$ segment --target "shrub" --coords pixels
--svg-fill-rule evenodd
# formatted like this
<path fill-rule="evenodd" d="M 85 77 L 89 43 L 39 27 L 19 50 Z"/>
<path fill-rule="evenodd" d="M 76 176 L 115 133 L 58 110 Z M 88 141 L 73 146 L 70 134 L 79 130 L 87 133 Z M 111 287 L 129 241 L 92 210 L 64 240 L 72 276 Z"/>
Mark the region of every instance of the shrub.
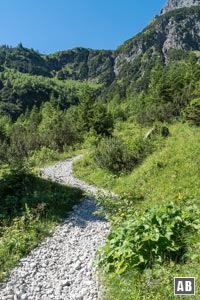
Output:
<path fill-rule="evenodd" d="M 40 150 L 35 150 L 32 154 L 29 160 L 34 165 L 40 165 L 48 161 L 52 161 L 58 159 L 58 153 L 55 151 L 45 146 L 42 146 Z"/>
<path fill-rule="evenodd" d="M 134 169 L 147 155 L 153 151 L 153 141 L 147 140 L 141 138 L 137 138 L 131 146 L 129 146 L 120 139 L 115 137 L 113 138 L 105 138 L 101 140 L 95 150 L 94 155 L 94 160 L 97 165 L 101 168 L 106 169 L 111 172 L 116 174 L 122 172 L 128 172 Z"/>
<path fill-rule="evenodd" d="M 113 271 L 119 274 L 121 274 L 131 268 L 136 268 L 144 269 L 151 266 L 155 263 L 162 263 L 171 261 L 180 262 L 187 250 L 187 242 L 186 235 L 197 232 L 200 229 L 199 216 L 195 215 L 196 207 L 193 207 L 181 209 L 175 206 L 173 202 L 165 207 L 149 209 L 140 215 L 136 213 L 133 218 L 122 223 L 116 221 L 110 234 L 107 239 L 107 243 L 101 249 L 100 253 L 99 264 L 106 272 Z"/>
<path fill-rule="evenodd" d="M 124 171 L 129 171 L 133 169 L 133 167 L 137 165 L 138 161 L 138 157 L 133 153 L 131 153 L 127 145 L 124 144 L 120 139 L 114 138 L 106 138 L 102 140 L 101 140 L 96 149 L 94 155 L 94 160 L 97 165 L 102 168 L 112 172 L 114 173 L 118 173 Z"/>
<path fill-rule="evenodd" d="M 187 107 L 185 111 L 185 117 L 191 124 L 195 125 L 200 126 L 200 98 L 195 98 L 197 99 L 193 99 Z"/>

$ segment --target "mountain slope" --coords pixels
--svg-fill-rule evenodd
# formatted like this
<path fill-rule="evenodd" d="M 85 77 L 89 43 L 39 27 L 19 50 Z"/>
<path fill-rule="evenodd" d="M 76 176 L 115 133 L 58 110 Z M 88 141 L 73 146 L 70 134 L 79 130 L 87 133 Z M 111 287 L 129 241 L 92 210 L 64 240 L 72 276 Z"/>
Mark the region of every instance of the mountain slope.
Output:
<path fill-rule="evenodd" d="M 183 51 L 196 50 L 200 49 L 200 7 L 192 7 L 190 8 L 183 8 L 169 12 L 154 19 L 141 33 L 127 41 L 117 49 L 117 55 L 115 61 L 115 73 L 117 78 L 125 81 L 127 85 L 134 84 L 143 77 L 148 76 L 157 59 L 160 59 L 165 65 L 168 61 L 172 50 L 176 49 Z"/>
<path fill-rule="evenodd" d="M 110 84 L 114 77 L 113 64 L 114 66 L 114 52 L 107 50 L 96 50 L 81 48 L 76 48 L 71 50 L 59 52 L 45 57 L 46 63 L 49 69 L 56 74 L 57 78 L 61 80 L 66 79 L 70 79 L 84 81 L 92 81 L 98 83 L 102 83 L 106 85 Z"/>
<path fill-rule="evenodd" d="M 101 50 L 94 50 L 82 48 L 77 48 L 70 50 L 58 52 L 50 55 L 42 55 L 32 49 L 25 48 L 21 43 L 17 47 L 13 48 L 6 46 L 0 46 L 0 66 L 3 67 L 15 69 L 23 73 L 28 73 L 34 75 L 40 75 L 48 77 L 56 77 L 61 80 L 69 79 L 83 81 L 92 81 L 98 83 L 103 83 L 106 85 L 113 81 L 114 73 L 113 69 L 114 61 L 114 55 L 113 51 Z"/>

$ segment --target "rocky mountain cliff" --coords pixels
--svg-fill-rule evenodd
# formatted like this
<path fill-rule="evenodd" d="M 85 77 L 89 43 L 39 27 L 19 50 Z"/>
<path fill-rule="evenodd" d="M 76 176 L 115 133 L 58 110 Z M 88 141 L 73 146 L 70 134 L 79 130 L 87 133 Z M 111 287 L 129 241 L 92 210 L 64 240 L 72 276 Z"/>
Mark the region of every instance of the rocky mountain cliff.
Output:
<path fill-rule="evenodd" d="M 173 52 L 179 51 L 183 53 L 190 50 L 200 50 L 200 7 L 196 6 L 192 6 L 170 11 L 154 18 L 154 19 L 141 33 L 127 41 L 117 49 L 114 68 L 116 77 L 122 80 L 127 84 L 134 84 L 140 80 L 143 87 L 144 81 L 140 79 L 147 77 L 151 69 L 155 63 L 156 59 L 160 59 L 165 64 L 168 62 Z"/>
<path fill-rule="evenodd" d="M 200 5 L 200 0 L 168 0 L 166 4 L 162 10 L 161 9 L 161 14 L 163 14 L 169 11 L 173 11 L 172 10 L 185 7 L 198 6 Z"/>

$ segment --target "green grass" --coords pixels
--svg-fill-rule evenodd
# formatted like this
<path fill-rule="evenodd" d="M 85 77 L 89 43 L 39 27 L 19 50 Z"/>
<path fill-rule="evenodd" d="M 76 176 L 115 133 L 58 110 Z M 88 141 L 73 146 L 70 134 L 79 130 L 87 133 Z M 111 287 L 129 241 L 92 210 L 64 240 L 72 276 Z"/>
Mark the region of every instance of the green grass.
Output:
<path fill-rule="evenodd" d="M 115 190 L 117 192 L 125 192 L 142 197 L 140 197 L 143 201 L 142 206 L 148 207 L 162 202 L 165 203 L 168 201 L 179 199 L 180 200 L 189 199 L 199 204 L 200 190 L 200 163 L 198 159 L 200 156 L 200 128 L 190 127 L 185 124 L 178 124 L 170 128 L 171 136 L 168 140 L 164 148 L 147 158 L 143 164 L 128 176 L 119 178 Z"/>
<path fill-rule="evenodd" d="M 191 127 L 186 123 L 177 123 L 169 126 L 170 136 L 166 139 L 165 143 L 158 144 L 157 150 L 146 158 L 139 166 L 130 173 L 117 176 L 97 167 L 92 159 L 92 151 L 80 160 L 74 163 L 74 167 L 75 175 L 84 180 L 99 187 L 103 187 L 113 191 L 129 200 L 123 202 L 121 197 L 118 204 L 119 210 L 115 209 L 117 206 L 115 200 L 106 203 L 107 207 L 116 214 L 113 219 L 123 226 L 123 220 L 118 214 L 123 210 L 123 216 L 130 221 L 134 216 L 134 211 L 137 210 L 142 212 L 151 207 L 161 206 L 173 201 L 182 207 L 187 203 L 187 205 L 196 204 L 199 211 L 200 205 L 200 127 Z M 180 296 L 179 299 L 200 299 L 198 288 L 200 260 L 200 236 L 189 235 L 185 237 L 188 246 L 186 260 L 180 264 L 172 263 L 167 263 L 163 265 L 156 265 L 152 268 L 146 269 L 146 272 L 141 272 L 135 269 L 130 268 L 128 272 L 118 275 L 115 272 L 103 274 L 103 282 L 105 289 L 104 296 L 104 300 L 130 300 L 143 299 L 154 300 L 177 299 L 173 294 L 173 276 L 192 276 L 196 277 L 196 296 L 188 297 Z M 114 135 L 121 135 L 126 140 L 128 140 L 128 136 L 131 131 L 130 124 L 126 129 L 125 122 Z"/>
<path fill-rule="evenodd" d="M 139 272 L 131 270 L 122 276 L 117 275 L 112 273 L 107 275 L 103 279 L 103 283 L 106 288 L 104 295 L 104 300 L 162 300 L 174 299 L 187 300 L 200 299 L 199 292 L 199 285 L 198 283 L 200 278 L 199 273 L 199 261 L 196 259 L 194 259 L 185 266 L 173 264 L 164 266 L 159 265 L 154 267 L 154 269 L 146 269 L 145 272 Z M 173 281 L 174 277 L 191 277 L 191 276 L 195 277 L 196 281 L 196 296 L 174 296 L 173 285 Z"/>
<path fill-rule="evenodd" d="M 178 123 L 170 127 L 170 136 L 166 140 L 165 145 L 146 158 L 144 162 L 129 174 L 123 174 L 119 176 L 114 175 L 110 172 L 104 170 L 97 167 L 93 161 L 90 153 L 78 161 L 75 161 L 74 166 L 74 175 L 86 181 L 99 187 L 103 187 L 113 191 L 121 195 L 126 194 L 135 199 L 144 199 L 140 203 L 133 203 L 137 205 L 146 207 L 163 202 L 179 199 L 182 200 L 187 198 L 194 199 L 198 199 L 200 195 L 200 162 L 197 157 L 200 157 L 200 129 L 196 127 L 191 127 L 186 124 L 182 124 Z"/>

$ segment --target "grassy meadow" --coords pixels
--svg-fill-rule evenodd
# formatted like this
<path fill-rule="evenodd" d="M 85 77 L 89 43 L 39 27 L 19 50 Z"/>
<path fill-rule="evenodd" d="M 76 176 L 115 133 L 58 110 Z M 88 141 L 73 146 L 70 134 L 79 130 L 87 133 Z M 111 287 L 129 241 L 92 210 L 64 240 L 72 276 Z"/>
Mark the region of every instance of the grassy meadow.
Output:
<path fill-rule="evenodd" d="M 94 147 L 91 147 L 87 155 L 74 163 L 74 171 L 76 176 L 90 183 L 117 193 L 120 197 L 116 199 L 103 199 L 99 200 L 112 224 L 112 230 L 106 244 L 100 253 L 100 268 L 102 272 L 104 288 L 104 300 L 163 299 L 176 299 L 173 293 L 173 276 L 186 277 L 196 277 L 196 296 L 180 296 L 179 299 L 200 299 L 198 283 L 199 282 L 200 244 L 199 225 L 197 225 L 199 219 L 200 197 L 200 128 L 183 123 L 174 123 L 169 126 L 170 135 L 165 138 L 159 138 L 154 141 L 154 149 L 133 171 L 126 173 L 114 174 L 97 166 L 93 158 Z M 115 136 L 122 136 L 126 143 L 134 143 L 134 137 L 138 135 L 144 136 L 148 129 L 136 128 L 132 123 L 126 126 L 122 122 L 115 131 Z M 178 246 L 183 245 L 182 252 L 178 252 L 175 260 L 171 254 L 176 253 L 178 247 L 165 257 L 159 256 L 158 252 L 161 246 L 161 231 L 166 226 L 167 230 L 172 230 L 166 241 Z M 183 223 L 193 215 L 195 221 L 192 226 L 197 230 L 183 229 Z M 166 205 L 173 205 L 174 215 L 166 214 Z M 135 260 L 138 255 L 132 253 L 136 250 L 142 253 L 137 267 Z M 138 229 L 143 226 L 140 240 L 136 246 Z M 160 218 L 158 222 L 152 221 L 156 214 Z M 178 229 L 175 233 L 175 225 L 171 226 L 177 222 Z M 156 229 L 159 233 L 160 237 L 155 236 Z M 154 260 L 150 266 L 149 263 L 152 256 Z M 178 241 L 175 239 L 183 230 Z M 152 208 L 155 212 L 152 218 Z M 149 256 L 145 257 L 148 251 Z"/>

